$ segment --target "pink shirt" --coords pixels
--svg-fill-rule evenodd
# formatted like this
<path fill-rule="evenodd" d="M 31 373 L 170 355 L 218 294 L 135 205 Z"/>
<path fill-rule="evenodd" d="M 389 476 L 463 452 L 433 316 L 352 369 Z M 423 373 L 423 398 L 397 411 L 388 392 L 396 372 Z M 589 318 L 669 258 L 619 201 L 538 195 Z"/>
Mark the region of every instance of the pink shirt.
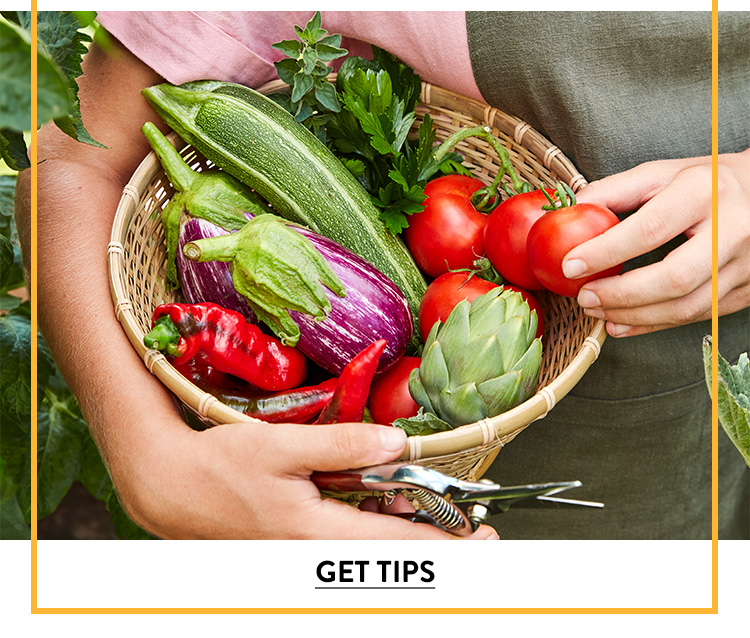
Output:
<path fill-rule="evenodd" d="M 285 56 L 270 45 L 283 39 L 295 39 L 294 24 L 304 27 L 314 11 L 282 11 L 277 12 L 100 12 L 97 19 L 131 52 L 170 82 L 177 84 L 200 79 L 212 79 L 235 82 L 255 87 L 277 78 L 273 63 Z M 474 79 L 470 61 L 464 12 L 333 12 L 322 12 L 322 25 L 330 34 L 337 33 L 343 36 L 342 46 L 353 53 L 369 57 L 371 43 L 390 52 L 414 69 L 423 80 L 477 99 L 482 99 Z"/>

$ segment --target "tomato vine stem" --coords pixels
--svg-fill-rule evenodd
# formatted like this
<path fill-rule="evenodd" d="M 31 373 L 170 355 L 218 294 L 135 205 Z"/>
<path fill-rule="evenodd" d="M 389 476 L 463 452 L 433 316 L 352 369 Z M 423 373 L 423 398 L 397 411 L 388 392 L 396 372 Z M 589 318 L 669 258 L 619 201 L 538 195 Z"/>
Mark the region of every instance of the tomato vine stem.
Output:
<path fill-rule="evenodd" d="M 477 137 L 485 140 L 491 145 L 499 157 L 501 166 L 491 186 L 480 189 L 471 198 L 472 205 L 480 212 L 490 212 L 501 202 L 498 190 L 502 179 L 507 173 L 512 183 L 512 188 L 516 193 L 525 192 L 531 188 L 530 184 L 521 180 L 515 170 L 507 150 L 492 133 L 489 126 L 484 125 L 460 129 L 447 138 L 437 149 L 433 154 L 434 159 L 438 162 L 458 143 L 470 137 Z"/>

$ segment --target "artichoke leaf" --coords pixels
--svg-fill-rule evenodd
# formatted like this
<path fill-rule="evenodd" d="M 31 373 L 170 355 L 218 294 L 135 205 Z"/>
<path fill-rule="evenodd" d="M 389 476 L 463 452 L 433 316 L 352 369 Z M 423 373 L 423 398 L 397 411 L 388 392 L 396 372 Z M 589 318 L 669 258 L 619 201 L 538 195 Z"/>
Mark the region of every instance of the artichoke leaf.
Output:
<path fill-rule="evenodd" d="M 504 324 L 497 329 L 497 338 L 501 346 L 503 357 L 503 372 L 513 369 L 514 366 L 527 350 L 529 344 L 526 339 L 526 327 L 521 316 L 512 316 Z"/>
<path fill-rule="evenodd" d="M 522 372 L 522 382 L 524 394 L 524 400 L 532 395 L 535 391 L 539 381 L 542 359 L 542 347 L 541 338 L 536 338 L 531 344 L 527 351 L 516 364 L 513 369 Z"/>
<path fill-rule="evenodd" d="M 528 305 L 524 303 L 523 296 L 519 293 L 510 289 L 503 290 L 503 297 L 506 301 L 506 317 L 513 316 L 521 312 L 523 307 L 526 306 L 526 311 L 528 314 Z"/>
<path fill-rule="evenodd" d="M 474 311 L 473 303 L 470 313 L 470 321 L 472 338 L 482 338 L 496 334 L 499 328 L 505 322 L 506 314 L 506 301 L 499 296 L 487 303 L 482 305 L 478 311 Z"/>
<path fill-rule="evenodd" d="M 419 367 L 411 371 L 408 382 L 409 391 L 414 401 L 426 411 L 434 414 L 435 410 L 423 385 L 420 378 Z"/>
<path fill-rule="evenodd" d="M 423 351 L 426 351 L 432 344 L 435 340 L 437 336 L 439 330 L 442 325 L 442 321 L 437 320 L 433 325 L 428 334 L 423 347 Z"/>
<path fill-rule="evenodd" d="M 528 325 L 527 336 L 527 342 L 531 343 L 535 339 L 538 326 L 538 316 L 535 310 L 531 310 L 529 313 Z"/>
<path fill-rule="evenodd" d="M 436 339 L 440 340 L 444 335 L 450 334 L 452 343 L 460 347 L 467 343 L 471 337 L 469 315 L 470 303 L 466 300 L 462 300 L 453 309 L 438 333 Z"/>
<path fill-rule="evenodd" d="M 439 394 L 444 388 L 448 388 L 450 383 L 450 377 L 442 351 L 441 345 L 439 341 L 434 341 L 424 354 L 419 368 L 421 381 L 433 405 L 436 405 Z"/>
<path fill-rule="evenodd" d="M 523 381 L 521 371 L 513 370 L 505 374 L 482 383 L 477 386 L 477 390 L 487 406 L 487 416 L 494 417 L 516 406 L 522 401 Z"/>
<path fill-rule="evenodd" d="M 455 427 L 476 422 L 486 417 L 488 413 L 486 404 L 478 392 L 476 384 L 472 382 L 463 385 L 455 389 L 446 388 L 440 392 L 438 403 L 439 407 L 438 416 Z"/>
<path fill-rule="evenodd" d="M 451 386 L 455 387 L 471 382 L 480 383 L 505 373 L 502 349 L 497 337 L 493 335 L 479 339 L 475 339 L 467 344 L 453 357 L 447 359 L 450 363 L 450 372 Z"/>

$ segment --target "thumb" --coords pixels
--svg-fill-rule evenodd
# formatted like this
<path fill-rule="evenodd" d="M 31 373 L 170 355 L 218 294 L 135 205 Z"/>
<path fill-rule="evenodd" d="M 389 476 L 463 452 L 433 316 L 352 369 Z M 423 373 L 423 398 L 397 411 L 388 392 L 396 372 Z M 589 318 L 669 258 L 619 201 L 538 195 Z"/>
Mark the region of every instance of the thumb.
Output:
<path fill-rule="evenodd" d="M 308 425 L 279 429 L 284 440 L 278 442 L 284 445 L 284 469 L 289 472 L 307 476 L 313 471 L 332 471 L 358 468 L 385 463 L 396 459 L 405 449 L 407 436 L 403 430 L 395 427 L 361 423 L 339 423 L 327 425 Z"/>

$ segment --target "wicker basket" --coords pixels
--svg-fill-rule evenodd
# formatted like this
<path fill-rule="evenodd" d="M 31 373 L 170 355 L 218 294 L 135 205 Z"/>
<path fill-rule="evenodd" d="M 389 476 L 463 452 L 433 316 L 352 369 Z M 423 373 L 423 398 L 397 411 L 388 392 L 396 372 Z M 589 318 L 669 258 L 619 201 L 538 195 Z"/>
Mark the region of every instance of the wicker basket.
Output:
<path fill-rule="evenodd" d="M 158 214 L 172 195 L 173 189 L 155 155 L 151 152 L 141 163 L 124 189 L 115 217 L 108 252 L 111 289 L 116 314 L 128 337 L 147 367 L 193 412 L 207 425 L 254 420 L 228 407 L 181 376 L 160 352 L 148 349 L 143 344 L 143 336 L 149 331 L 152 313 L 158 304 L 178 300 L 176 294 L 165 289 L 165 249 L 163 232 Z M 485 472 L 501 448 L 533 421 L 545 416 L 578 381 L 597 357 L 605 337 L 604 322 L 585 316 L 574 299 L 541 292 L 538 297 L 544 311 L 544 358 L 538 392 L 533 397 L 506 413 L 446 432 L 420 437 L 410 437 L 403 459 L 428 465 L 454 476 L 474 480 Z M 525 123 L 483 103 L 426 83 L 423 87 L 415 130 L 425 112 L 430 114 L 437 130 L 437 138 L 440 142 L 462 127 L 488 124 L 508 149 L 516 170 L 523 179 L 537 185 L 562 180 L 576 192 L 587 182 L 559 149 Z M 470 138 L 456 147 L 478 178 L 489 183 L 496 173 L 500 161 L 486 141 Z M 177 144 L 193 168 L 204 168 L 211 165 L 192 148 Z M 270 93 L 281 88 L 278 82 L 262 87 L 261 92 Z"/>

